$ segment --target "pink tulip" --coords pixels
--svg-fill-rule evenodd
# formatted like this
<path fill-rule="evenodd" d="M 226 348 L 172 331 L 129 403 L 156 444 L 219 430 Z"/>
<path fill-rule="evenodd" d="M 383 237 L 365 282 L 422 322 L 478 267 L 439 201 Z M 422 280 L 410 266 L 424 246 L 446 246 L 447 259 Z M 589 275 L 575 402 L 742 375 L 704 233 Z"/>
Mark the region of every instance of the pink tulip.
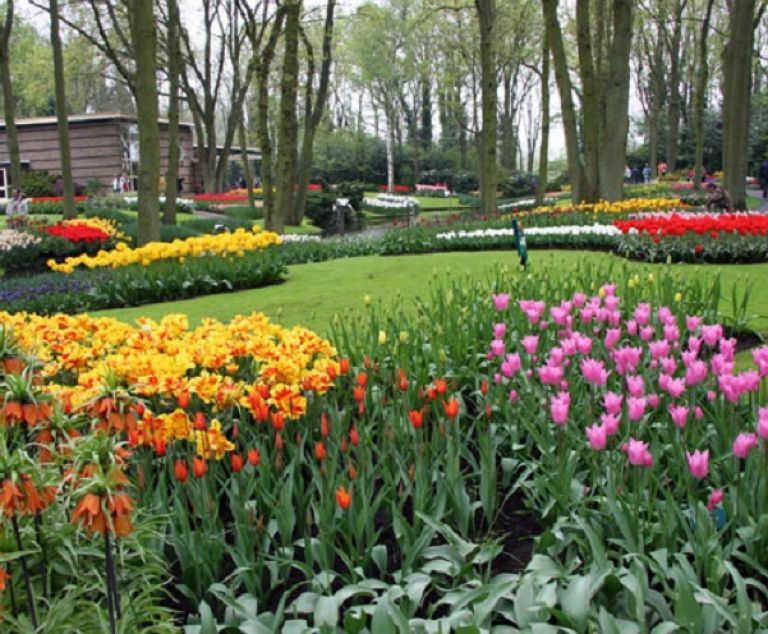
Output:
<path fill-rule="evenodd" d="M 586 435 L 592 449 L 598 451 L 605 449 L 608 435 L 606 429 L 600 425 L 595 424 L 585 429 Z"/>
<path fill-rule="evenodd" d="M 505 354 L 505 342 L 499 339 L 494 339 L 491 343 L 490 347 L 490 351 L 493 356 L 500 357 Z"/>
<path fill-rule="evenodd" d="M 610 350 L 620 341 L 621 337 L 621 330 L 617 328 L 612 328 L 605 331 L 604 345 L 606 349 Z"/>
<path fill-rule="evenodd" d="M 584 305 L 586 301 L 586 296 L 582 293 L 576 293 L 572 296 L 572 300 L 575 306 L 579 307 Z"/>
<path fill-rule="evenodd" d="M 655 409 L 658 407 L 659 403 L 659 397 L 656 393 L 652 393 L 647 395 L 647 399 L 648 403 L 651 408 Z"/>
<path fill-rule="evenodd" d="M 684 379 L 680 378 L 674 378 L 669 380 L 666 387 L 666 391 L 670 394 L 671 397 L 677 399 L 685 393 L 686 389 L 686 384 Z"/>
<path fill-rule="evenodd" d="M 648 449 L 649 445 L 645 442 L 630 438 L 628 442 L 622 445 L 621 450 L 628 454 L 628 458 L 631 465 L 637 466 L 650 467 L 653 463 L 653 457 Z"/>
<path fill-rule="evenodd" d="M 517 391 L 513 389 L 514 390 L 511 390 L 509 394 L 509 398 L 510 402 L 515 402 L 518 400 L 519 396 Z"/>
<path fill-rule="evenodd" d="M 717 396 L 716 392 L 712 390 L 709 390 L 706 396 L 708 401 L 712 401 L 716 400 Z"/>
<path fill-rule="evenodd" d="M 768 439 L 768 408 L 760 407 L 757 428 L 757 432 L 759 437 L 763 439 Z"/>
<path fill-rule="evenodd" d="M 698 329 L 701 324 L 701 318 L 696 316 L 686 316 L 686 327 L 690 332 L 694 332 L 698 330 Z"/>
<path fill-rule="evenodd" d="M 723 354 L 716 354 L 712 356 L 711 362 L 712 372 L 718 376 L 726 374 L 732 374 L 735 365 L 733 361 L 728 361 Z"/>
<path fill-rule="evenodd" d="M 666 306 L 660 306 L 657 310 L 657 316 L 659 321 L 663 324 L 669 324 L 675 322 L 675 318 L 670 308 Z"/>
<path fill-rule="evenodd" d="M 702 325 L 701 329 L 702 337 L 706 345 L 713 348 L 723 336 L 723 330 L 721 325 L 717 324 L 718 325 Z"/>
<path fill-rule="evenodd" d="M 718 347 L 719 352 L 721 353 L 730 361 L 734 360 L 737 341 L 735 338 L 725 339 L 724 338 L 720 340 Z"/>
<path fill-rule="evenodd" d="M 753 349 L 752 356 L 753 360 L 758 367 L 760 376 L 763 377 L 768 376 L 768 347 L 763 347 L 761 348 Z"/>
<path fill-rule="evenodd" d="M 506 361 L 507 365 L 508 364 L 511 374 L 517 373 L 521 368 L 521 359 L 518 353 L 507 354 Z"/>
<path fill-rule="evenodd" d="M 688 349 L 698 355 L 701 349 L 702 341 L 701 337 L 692 336 L 688 338 Z"/>
<path fill-rule="evenodd" d="M 636 306 L 634 313 L 634 318 L 637 323 L 641 326 L 647 325 L 650 319 L 651 313 L 651 308 L 649 304 L 641 303 Z"/>
<path fill-rule="evenodd" d="M 704 478 L 708 475 L 709 467 L 708 463 L 709 459 L 709 450 L 701 451 L 697 450 L 692 453 L 686 452 L 686 454 L 689 470 L 693 477 L 700 480 Z"/>
<path fill-rule="evenodd" d="M 671 342 L 675 342 L 679 340 L 680 336 L 679 329 L 676 324 L 669 324 L 664 326 L 663 331 L 663 335 L 666 340 Z"/>
<path fill-rule="evenodd" d="M 703 361 L 699 360 L 692 362 L 686 371 L 685 377 L 685 381 L 688 386 L 692 386 L 700 384 L 706 380 L 708 373 L 707 364 Z"/>
<path fill-rule="evenodd" d="M 554 366 L 547 365 L 537 368 L 539 378 L 542 384 L 547 385 L 555 385 L 559 384 L 563 377 L 563 369 L 559 366 Z"/>
<path fill-rule="evenodd" d="M 668 409 L 672 419 L 674 425 L 679 428 L 685 428 L 689 414 L 689 408 L 684 406 L 670 405 Z"/>
<path fill-rule="evenodd" d="M 625 378 L 629 394 L 633 397 L 641 397 L 645 394 L 645 389 L 643 376 L 639 375 L 626 375 Z"/>
<path fill-rule="evenodd" d="M 647 404 L 646 399 L 642 397 L 638 398 L 632 397 L 627 398 L 628 412 L 629 421 L 638 421 L 643 417 Z"/>
<path fill-rule="evenodd" d="M 666 340 L 657 340 L 649 342 L 649 349 L 652 359 L 658 359 L 669 356 L 670 351 L 670 343 Z"/>
<path fill-rule="evenodd" d="M 651 340 L 655 334 L 654 328 L 650 326 L 646 326 L 640 329 L 640 336 L 643 341 L 647 342 Z"/>
<path fill-rule="evenodd" d="M 623 395 L 614 393 L 609 391 L 604 393 L 603 400 L 604 407 L 607 413 L 613 415 L 620 414 L 623 400 Z"/>
<path fill-rule="evenodd" d="M 722 503 L 724 495 L 722 489 L 714 489 L 711 493 L 708 499 L 707 504 L 707 509 L 711 512 L 719 505 Z"/>
<path fill-rule="evenodd" d="M 746 459 L 751 450 L 757 446 L 757 436 L 753 433 L 740 433 L 737 437 L 733 444 L 732 450 L 734 455 L 738 458 L 742 459 Z"/>
<path fill-rule="evenodd" d="M 494 339 L 503 339 L 506 333 L 506 325 L 503 323 L 497 323 L 493 325 Z"/>
<path fill-rule="evenodd" d="M 616 291 L 617 285 L 614 283 L 610 283 L 603 285 L 602 289 L 605 293 L 607 299 L 612 296 L 614 296 Z"/>
<path fill-rule="evenodd" d="M 593 346 L 593 339 L 587 336 L 583 335 L 579 333 L 574 333 L 574 338 L 576 342 L 577 349 L 580 354 L 587 355 L 591 353 Z"/>
<path fill-rule="evenodd" d="M 539 340 L 539 336 L 528 335 L 522 339 L 522 345 L 524 349 L 527 354 L 531 355 L 535 354 L 538 346 Z"/>
<path fill-rule="evenodd" d="M 605 431 L 608 436 L 613 436 L 618 432 L 620 425 L 620 415 L 616 414 L 601 414 L 601 423 Z"/>
<path fill-rule="evenodd" d="M 553 422 L 557 425 L 562 426 L 566 424 L 568 419 L 570 402 L 570 395 L 567 393 L 561 392 L 556 396 L 551 397 L 550 404 L 550 412 Z"/>
<path fill-rule="evenodd" d="M 493 300 L 496 310 L 501 311 L 506 310 L 509 304 L 510 298 L 509 294 L 502 293 L 500 294 L 495 294 L 492 296 Z"/>
<path fill-rule="evenodd" d="M 630 336 L 636 336 L 638 329 L 638 324 L 636 320 L 633 319 L 626 322 L 626 326 L 627 332 Z"/>
<path fill-rule="evenodd" d="M 697 420 L 702 420 L 704 417 L 704 413 L 701 407 L 700 406 L 696 406 L 694 411 L 694 415 Z"/>
<path fill-rule="evenodd" d="M 662 367 L 663 372 L 670 375 L 674 374 L 677 368 L 677 363 L 673 357 L 665 357 L 660 360 Z"/>
<path fill-rule="evenodd" d="M 588 358 L 581 361 L 581 369 L 584 379 L 588 382 L 594 385 L 604 385 L 607 383 L 608 375 L 603 362 L 595 359 Z"/>
<path fill-rule="evenodd" d="M 502 377 L 501 373 L 495 373 L 494 375 L 494 379 L 493 379 L 495 384 L 501 384 L 502 382 Z"/>

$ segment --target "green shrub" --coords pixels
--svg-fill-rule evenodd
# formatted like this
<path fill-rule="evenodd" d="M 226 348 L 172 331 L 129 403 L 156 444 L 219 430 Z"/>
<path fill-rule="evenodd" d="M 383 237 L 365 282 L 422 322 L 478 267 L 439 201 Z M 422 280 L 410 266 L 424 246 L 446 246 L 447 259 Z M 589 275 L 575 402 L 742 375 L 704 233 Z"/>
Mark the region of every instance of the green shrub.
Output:
<path fill-rule="evenodd" d="M 21 178 L 19 186 L 27 197 L 45 197 L 53 195 L 53 178 L 47 171 L 43 170 L 38 171 L 28 170 L 22 172 Z"/>
<path fill-rule="evenodd" d="M 515 198 L 531 196 L 535 194 L 538 187 L 538 180 L 534 175 L 520 171 L 513 171 L 503 180 L 498 184 L 503 196 L 510 198 Z"/>

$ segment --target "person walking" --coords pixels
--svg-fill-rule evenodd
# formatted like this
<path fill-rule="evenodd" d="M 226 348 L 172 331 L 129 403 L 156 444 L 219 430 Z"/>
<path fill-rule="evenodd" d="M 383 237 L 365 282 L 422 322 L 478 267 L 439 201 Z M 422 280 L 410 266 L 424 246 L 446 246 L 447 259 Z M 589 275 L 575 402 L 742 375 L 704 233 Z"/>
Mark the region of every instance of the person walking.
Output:
<path fill-rule="evenodd" d="M 762 191 L 762 195 L 763 199 L 768 199 L 768 157 L 763 162 L 759 170 L 759 174 L 760 184 Z"/>
<path fill-rule="evenodd" d="M 651 182 L 652 171 L 649 165 L 646 164 L 644 167 L 642 172 L 643 176 L 643 181 L 647 184 Z"/>
<path fill-rule="evenodd" d="M 6 214 L 8 218 L 19 216 L 28 216 L 28 204 L 20 189 L 16 189 L 13 196 L 9 201 L 7 205 Z"/>
<path fill-rule="evenodd" d="M 730 195 L 725 188 L 711 181 L 706 183 L 706 187 L 708 194 L 708 199 L 706 205 L 707 211 L 733 212 L 733 207 Z"/>

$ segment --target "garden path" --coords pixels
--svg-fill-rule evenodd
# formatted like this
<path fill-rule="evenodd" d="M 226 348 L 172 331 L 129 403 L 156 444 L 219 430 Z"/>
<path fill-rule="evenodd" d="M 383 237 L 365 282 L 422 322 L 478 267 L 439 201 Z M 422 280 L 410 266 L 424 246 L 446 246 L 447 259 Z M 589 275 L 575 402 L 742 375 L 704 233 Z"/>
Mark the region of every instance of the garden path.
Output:
<path fill-rule="evenodd" d="M 762 198 L 762 191 L 757 189 L 748 189 L 747 194 L 761 200 L 761 206 L 752 211 L 758 211 L 768 213 L 768 199 Z"/>

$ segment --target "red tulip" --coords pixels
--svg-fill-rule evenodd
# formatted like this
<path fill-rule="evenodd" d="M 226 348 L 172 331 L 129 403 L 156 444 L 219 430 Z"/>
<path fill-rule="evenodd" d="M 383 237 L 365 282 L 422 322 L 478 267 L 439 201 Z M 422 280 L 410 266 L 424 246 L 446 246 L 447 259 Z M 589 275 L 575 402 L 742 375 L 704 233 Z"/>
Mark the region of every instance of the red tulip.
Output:
<path fill-rule="evenodd" d="M 420 429 L 423 424 L 423 412 L 420 410 L 412 410 L 408 412 L 408 416 L 412 425 L 416 429 Z"/>
<path fill-rule="evenodd" d="M 343 486 L 339 486 L 336 490 L 336 500 L 339 507 L 343 510 L 348 509 L 351 504 L 352 498 L 352 491 L 347 491 Z"/>
<path fill-rule="evenodd" d="M 177 399 L 178 405 L 181 409 L 185 410 L 189 407 L 190 401 L 190 396 L 189 392 L 185 390 L 178 395 Z"/>
<path fill-rule="evenodd" d="M 202 478 L 207 471 L 207 461 L 203 458 L 196 456 L 193 460 L 193 472 L 196 478 Z"/>
<path fill-rule="evenodd" d="M 174 467 L 175 475 L 176 479 L 181 483 L 186 483 L 188 476 L 188 467 L 186 461 L 181 460 L 177 460 Z"/>
<path fill-rule="evenodd" d="M 445 402 L 443 402 L 443 406 L 446 416 L 450 419 L 454 419 L 458 416 L 459 410 L 459 404 L 457 400 L 452 398 Z"/>
<path fill-rule="evenodd" d="M 349 434 L 350 443 L 354 446 L 358 446 L 360 441 L 359 433 L 356 427 L 351 427 Z"/>
<path fill-rule="evenodd" d="M 314 454 L 318 461 L 323 461 L 327 456 L 327 452 L 323 443 L 321 442 L 316 442 L 314 446 Z"/>
<path fill-rule="evenodd" d="M 242 471 L 244 464 L 243 457 L 239 454 L 233 453 L 230 455 L 230 459 L 231 467 L 233 472 L 238 473 Z"/>
<path fill-rule="evenodd" d="M 259 452 L 257 448 L 253 448 L 248 451 L 248 460 L 251 465 L 255 467 L 259 464 L 260 460 L 260 456 Z"/>

